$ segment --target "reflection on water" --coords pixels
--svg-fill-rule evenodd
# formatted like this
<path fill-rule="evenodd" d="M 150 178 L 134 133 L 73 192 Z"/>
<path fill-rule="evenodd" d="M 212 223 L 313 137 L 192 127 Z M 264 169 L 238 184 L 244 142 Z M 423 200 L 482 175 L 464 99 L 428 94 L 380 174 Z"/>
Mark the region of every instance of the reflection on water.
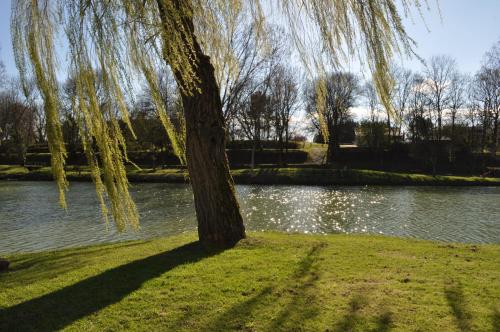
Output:
<path fill-rule="evenodd" d="M 326 234 L 335 232 L 383 234 L 446 241 L 500 243 L 500 188 L 486 187 L 476 188 L 434 187 L 315 187 L 293 186 L 252 186 L 236 186 L 247 229 Z M 54 184 L 49 182 L 0 182 L 0 253 L 48 249 L 175 234 L 196 229 L 196 223 L 191 192 L 188 186 L 181 184 L 134 184 L 132 191 L 141 215 L 141 230 L 117 233 L 112 225 L 103 225 L 92 183 L 72 183 L 68 196 L 68 212 L 59 209 L 57 193 Z"/>
<path fill-rule="evenodd" d="M 259 230 L 274 229 L 282 231 L 308 233 L 374 233 L 445 241 L 468 242 L 500 243 L 500 188 L 412 187 L 313 187 L 241 186 L 239 190 L 244 215 L 250 228 Z"/>

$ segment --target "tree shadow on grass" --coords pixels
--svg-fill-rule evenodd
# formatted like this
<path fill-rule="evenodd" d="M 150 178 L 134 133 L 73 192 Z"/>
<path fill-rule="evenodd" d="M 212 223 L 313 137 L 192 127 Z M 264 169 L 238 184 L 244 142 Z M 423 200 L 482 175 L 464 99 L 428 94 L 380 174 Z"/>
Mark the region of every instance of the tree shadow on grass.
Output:
<path fill-rule="evenodd" d="M 75 321 L 98 311 L 121 300 L 134 291 L 140 288 L 143 283 L 183 264 L 196 262 L 221 252 L 216 250 L 206 251 L 197 241 L 169 251 L 131 262 L 106 271 L 98 275 L 86 279 L 72 285 L 34 299 L 19 304 L 0 311 L 0 331 L 10 331 L 14 330 L 25 331 L 35 330 L 40 331 L 50 331 L 62 329 Z"/>
<path fill-rule="evenodd" d="M 492 319 L 492 324 L 493 328 L 492 331 L 495 332 L 500 332 L 500 311 L 495 307 L 493 308 Z"/>
<path fill-rule="evenodd" d="M 444 292 L 445 296 L 455 318 L 457 326 L 460 331 L 471 331 L 471 321 L 472 315 L 468 310 L 466 306 L 462 285 L 458 282 L 451 282 L 445 286 Z"/>
<path fill-rule="evenodd" d="M 288 290 L 293 295 L 288 304 L 285 305 L 276 319 L 273 320 L 270 330 L 274 331 L 283 329 L 288 330 L 295 328 L 286 325 L 290 322 L 303 322 L 318 316 L 319 309 L 314 301 L 314 295 L 312 291 L 320 277 L 315 265 L 321 252 L 327 244 L 321 243 L 312 247 L 307 256 L 301 260 L 297 269 L 292 277 L 291 281 L 299 283 Z"/>
<path fill-rule="evenodd" d="M 272 295 L 273 288 L 269 286 L 263 289 L 255 295 L 245 301 L 237 303 L 224 313 L 208 326 L 206 328 L 207 331 L 241 330 L 245 329 L 245 323 L 251 315 L 253 311 L 264 303 L 267 297 Z"/>
<path fill-rule="evenodd" d="M 387 311 L 380 315 L 377 320 L 375 329 L 372 331 L 377 332 L 385 332 L 390 330 L 392 325 L 392 317 L 390 312 Z"/>
<path fill-rule="evenodd" d="M 335 331 L 339 332 L 344 331 L 350 331 L 354 330 L 354 329 L 361 319 L 359 311 L 366 303 L 366 299 L 359 295 L 355 295 L 349 303 L 348 311 L 340 321 L 336 325 Z"/>
<path fill-rule="evenodd" d="M 334 331 L 340 332 L 347 331 L 353 331 L 366 320 L 366 317 L 363 317 L 360 311 L 368 302 L 368 301 L 365 297 L 358 294 L 354 296 L 349 303 L 348 311 L 340 321 L 336 325 Z M 376 318 L 375 328 L 370 331 L 377 332 L 385 332 L 391 330 L 392 321 L 392 317 L 390 311 L 386 311 Z"/>
<path fill-rule="evenodd" d="M 11 260 L 11 267 L 8 272 L 0 276 L 0 282 L 6 279 L 11 287 L 20 286 L 25 286 L 33 282 L 38 282 L 61 275 L 73 270 L 78 269 L 89 264 L 89 256 L 93 257 L 95 252 L 103 256 L 110 252 L 119 248 L 122 249 L 127 247 L 131 247 L 144 244 L 136 241 L 113 244 L 113 246 L 81 248 L 74 248 L 37 255 L 32 257 L 31 255 L 21 256 Z"/>
<path fill-rule="evenodd" d="M 267 305 L 271 301 L 270 297 L 275 297 L 280 296 L 285 292 L 292 295 L 290 299 L 279 313 L 278 317 L 273 320 L 270 327 L 265 330 L 271 331 L 295 329 L 286 325 L 291 321 L 294 322 L 303 321 L 316 315 L 319 311 L 317 307 L 312 303 L 304 303 L 307 299 L 308 293 L 319 278 L 318 274 L 316 273 L 314 265 L 320 252 L 324 247 L 325 243 L 319 243 L 311 248 L 307 255 L 300 261 L 297 268 L 286 282 L 284 291 L 281 287 L 274 285 L 269 285 L 265 287 L 255 295 L 244 301 L 237 303 L 231 307 L 206 327 L 206 331 L 242 330 L 246 328 L 246 324 L 252 316 L 253 312 L 260 307 Z"/>

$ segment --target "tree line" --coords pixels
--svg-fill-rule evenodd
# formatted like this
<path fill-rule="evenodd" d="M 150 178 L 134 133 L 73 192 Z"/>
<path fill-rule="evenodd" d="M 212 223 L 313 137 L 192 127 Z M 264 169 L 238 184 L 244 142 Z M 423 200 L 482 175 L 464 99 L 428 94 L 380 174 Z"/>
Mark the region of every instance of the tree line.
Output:
<path fill-rule="evenodd" d="M 453 158 L 455 150 L 464 149 L 473 152 L 488 152 L 494 155 L 498 148 L 498 131 L 500 112 L 500 41 L 485 54 L 481 68 L 474 74 L 461 73 L 456 62 L 451 56 L 443 55 L 430 57 L 421 71 L 414 71 L 398 66 L 391 67 L 393 82 L 389 93 L 393 108 L 389 109 L 382 105 L 373 83 L 348 72 L 337 71 L 313 80 L 301 79 L 285 61 L 287 57 L 283 34 L 278 28 L 272 31 L 271 50 L 261 54 L 254 43 L 252 27 L 235 34 L 234 48 L 243 50 L 238 55 L 239 70 L 233 79 L 226 79 L 221 90 L 221 99 L 228 140 L 246 140 L 251 142 L 252 158 L 249 162 L 253 165 L 255 151 L 263 148 L 262 141 L 276 141 L 280 154 L 280 161 L 284 163 L 289 140 L 303 140 L 311 134 L 316 142 L 327 143 L 326 163 L 334 162 L 339 155 L 341 142 L 356 142 L 359 146 L 380 149 L 404 142 L 433 144 L 437 142 L 447 142 L 449 151 L 440 150 Z M 1 64 L 2 88 L 0 96 L 0 153 L 11 153 L 21 162 L 25 160 L 28 146 L 43 145 L 47 142 L 44 113 L 33 85 L 24 90 L 16 79 L 8 78 Z M 151 92 L 145 84 L 129 104 L 130 120 L 135 131 L 135 138 L 124 130 L 129 151 L 169 152 L 171 146 L 152 99 Z M 82 152 L 78 121 L 72 109 L 72 99 L 76 93 L 74 79 L 69 77 L 60 85 L 62 128 L 70 159 Z M 178 88 L 171 71 L 164 67 L 156 73 L 166 111 L 178 130 L 182 127 L 182 105 Z M 354 106 L 364 107 L 369 115 L 356 122 L 352 110 Z M 326 98 L 318 98 L 318 86 L 323 79 L 326 83 Z M 318 114 L 322 112 L 329 135 L 325 141 Z M 105 105 L 105 97 L 99 93 L 102 79 L 95 82 L 100 104 Z M 302 116 L 308 125 L 300 127 L 292 125 L 294 116 L 298 119 Z"/>
<path fill-rule="evenodd" d="M 369 146 L 378 146 L 396 142 L 407 141 L 415 143 L 425 141 L 448 141 L 455 146 L 465 147 L 474 152 L 489 152 L 494 155 L 498 149 L 498 132 L 500 109 L 500 41 L 486 53 L 481 68 L 474 74 L 465 74 L 460 72 L 453 57 L 443 55 L 431 57 L 422 71 L 414 72 L 404 68 L 395 67 L 393 71 L 394 83 L 390 94 L 394 109 L 390 111 L 380 107 L 377 97 L 369 83 L 364 90 L 364 95 L 370 106 L 370 118 L 360 124 Z"/>

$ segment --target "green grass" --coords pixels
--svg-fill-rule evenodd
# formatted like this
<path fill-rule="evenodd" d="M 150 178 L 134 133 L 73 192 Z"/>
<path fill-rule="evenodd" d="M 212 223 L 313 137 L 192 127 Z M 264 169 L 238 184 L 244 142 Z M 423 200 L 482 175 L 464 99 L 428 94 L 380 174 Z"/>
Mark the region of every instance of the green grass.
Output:
<path fill-rule="evenodd" d="M 269 183 L 278 184 L 317 185 L 451 185 L 469 186 L 474 185 L 500 185 L 500 178 L 462 177 L 464 176 L 436 176 L 420 174 L 399 173 L 357 169 L 343 170 L 324 168 L 319 167 L 315 168 L 274 168 L 246 169 L 231 170 L 236 183 L 248 183 L 265 184 Z"/>
<path fill-rule="evenodd" d="M 478 185 L 495 186 L 500 185 L 500 178 L 486 178 L 470 176 L 451 176 L 415 174 L 353 169 L 345 170 L 333 169 L 322 167 L 284 168 L 263 167 L 252 169 L 232 169 L 231 173 L 236 183 L 243 184 L 279 184 L 302 185 L 443 185 L 474 186 Z M 129 167 L 128 172 L 129 180 L 133 182 L 187 182 L 189 178 L 186 170 L 178 169 L 143 169 L 139 170 Z M 8 178 L 26 180 L 52 180 L 51 167 L 45 167 L 30 171 L 23 167 L 17 166 L 0 166 L 0 179 Z M 90 181 L 90 175 L 88 167 L 75 167 L 69 166 L 67 170 L 67 175 L 70 180 L 77 181 Z"/>
<path fill-rule="evenodd" d="M 235 248 L 217 252 L 205 252 L 196 244 L 193 233 L 143 242 L 130 242 L 76 249 L 10 256 L 11 270 L 0 275 L 0 331 L 36 329 L 46 331 L 60 329 L 92 331 L 128 330 L 279 331 L 303 330 L 314 331 L 452 331 L 498 331 L 500 324 L 500 247 L 494 245 L 480 246 L 451 244 L 372 236 L 334 235 L 324 236 L 251 233 L 248 239 L 241 241 Z"/>
<path fill-rule="evenodd" d="M 21 166 L 11 165 L 0 165 L 0 177 L 1 179 L 4 175 L 6 177 L 11 176 L 28 174 L 29 170 Z"/>
<path fill-rule="evenodd" d="M 318 149 L 325 150 L 325 152 L 327 148 L 327 144 L 318 143 L 310 142 L 304 142 L 302 146 L 302 150 L 309 152 L 310 151 L 313 149 Z"/>

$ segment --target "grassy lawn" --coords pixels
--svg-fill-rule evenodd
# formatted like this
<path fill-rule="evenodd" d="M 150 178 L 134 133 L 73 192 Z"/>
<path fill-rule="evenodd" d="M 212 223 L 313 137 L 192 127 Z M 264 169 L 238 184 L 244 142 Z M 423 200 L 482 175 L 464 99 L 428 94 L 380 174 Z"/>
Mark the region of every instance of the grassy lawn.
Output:
<path fill-rule="evenodd" d="M 461 185 L 465 186 L 472 185 L 500 185 L 500 178 L 462 177 L 464 176 L 437 176 L 418 174 L 399 173 L 356 169 L 342 170 L 317 167 L 318 168 L 275 168 L 243 169 L 231 170 L 236 183 L 253 183 L 262 184 L 271 183 L 275 184 L 322 185 Z"/>
<path fill-rule="evenodd" d="M 322 167 L 296 168 L 279 168 L 265 167 L 267 168 L 243 169 L 235 169 L 231 170 L 235 182 L 241 184 L 269 184 L 314 185 L 458 185 L 462 186 L 479 185 L 500 185 L 500 178 L 490 178 L 455 176 L 448 176 L 401 173 L 353 169 L 346 170 L 332 169 Z M 185 182 L 189 179 L 186 170 L 178 169 L 143 169 L 139 170 L 130 167 L 128 171 L 129 180 L 133 182 Z M 0 166 L 0 179 L 45 180 L 52 180 L 51 168 L 45 167 L 30 171 L 20 166 Z M 67 170 L 68 179 L 75 181 L 90 181 L 90 174 L 87 166 L 77 168 L 69 166 Z"/>
<path fill-rule="evenodd" d="M 10 165 L 0 165 L 0 176 L 18 175 L 19 174 L 20 175 L 29 173 L 28 169 L 22 166 Z"/>
<path fill-rule="evenodd" d="M 500 246 L 480 246 L 449 244 L 382 237 L 343 235 L 318 236 L 271 233 L 253 233 L 233 249 L 220 252 L 202 251 L 194 241 L 194 233 L 142 242 L 130 242 L 68 250 L 10 256 L 12 270 L 0 275 L 0 331 L 36 329 L 46 331 L 60 329 L 93 331 L 131 329 L 148 331 L 159 330 L 197 330 L 288 331 L 292 330 L 329 331 L 386 331 L 391 329 L 403 331 L 498 331 L 500 324 Z"/>

